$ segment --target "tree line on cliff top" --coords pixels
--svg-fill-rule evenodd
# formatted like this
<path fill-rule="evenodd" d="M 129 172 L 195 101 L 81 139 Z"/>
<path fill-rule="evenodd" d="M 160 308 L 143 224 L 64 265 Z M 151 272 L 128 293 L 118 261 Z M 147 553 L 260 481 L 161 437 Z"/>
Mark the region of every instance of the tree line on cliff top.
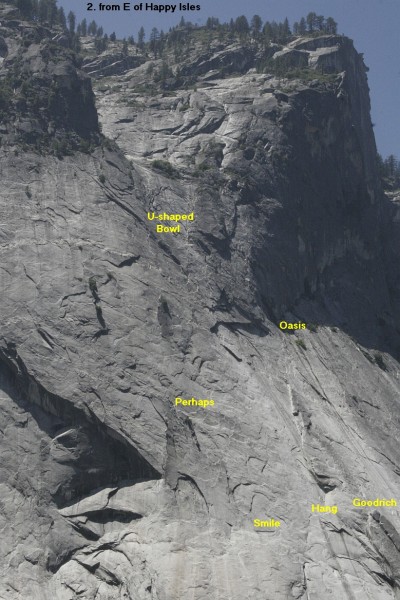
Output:
<path fill-rule="evenodd" d="M 254 15 L 250 21 L 243 15 L 222 24 L 216 17 L 208 17 L 204 29 L 222 37 L 225 34 L 238 38 L 243 43 L 250 40 L 259 42 L 265 45 L 272 43 L 286 43 L 292 36 L 313 35 L 322 33 L 333 34 L 337 33 L 337 22 L 331 17 L 325 17 L 314 12 L 310 12 L 307 16 L 294 23 L 291 30 L 287 17 L 283 22 L 263 21 L 259 15 Z M 115 31 L 109 35 L 93 19 L 90 23 L 85 19 L 78 23 L 75 14 L 71 9 L 66 15 L 62 6 L 58 7 L 56 0 L 9 0 L 9 3 L 14 5 L 19 9 L 21 16 L 51 26 L 58 25 L 72 36 L 80 37 L 93 36 L 95 41 L 96 50 L 100 52 L 106 49 L 109 41 L 116 41 Z M 170 29 L 167 33 L 154 27 L 150 32 L 146 43 L 146 32 L 142 26 L 139 30 L 136 41 L 133 35 L 123 40 L 126 44 L 124 48 L 127 52 L 127 45 L 136 45 L 142 49 L 146 48 L 160 56 L 166 46 L 180 46 L 193 30 L 201 28 L 196 24 L 192 24 L 182 17 L 178 25 Z"/>
<path fill-rule="evenodd" d="M 391 154 L 385 159 L 378 153 L 378 166 L 380 175 L 384 185 L 385 189 L 392 190 L 398 190 L 400 187 L 400 161 L 395 155 Z"/>

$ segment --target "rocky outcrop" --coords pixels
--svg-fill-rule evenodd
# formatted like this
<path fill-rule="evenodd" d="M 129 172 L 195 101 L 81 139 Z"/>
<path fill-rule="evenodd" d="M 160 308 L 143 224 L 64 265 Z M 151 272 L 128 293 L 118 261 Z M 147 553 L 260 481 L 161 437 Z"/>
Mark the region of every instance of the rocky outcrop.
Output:
<path fill-rule="evenodd" d="M 233 44 L 227 48 L 222 45 L 211 49 L 207 52 L 202 54 L 193 61 L 187 61 L 180 70 L 180 75 L 185 76 L 198 77 L 214 70 L 219 76 L 237 73 L 245 73 L 254 65 L 257 54 L 256 50 L 252 48 L 243 47 Z"/>
<path fill-rule="evenodd" d="M 104 144 L 89 154 L 76 153 L 62 158 L 1 147 L 2 190 L 1 267 L 3 290 L 1 304 L 1 525 L 2 529 L 0 595 L 12 600 L 123 599 L 281 599 L 370 598 L 388 600 L 399 596 L 398 506 L 354 506 L 353 499 L 399 499 L 397 316 L 398 272 L 392 240 L 397 237 L 396 205 L 384 199 L 377 176 L 366 77 L 361 59 L 348 41 L 343 72 L 330 79 L 317 72 L 313 80 L 287 79 L 256 71 L 253 63 L 244 74 L 204 81 L 199 74 L 197 88 L 148 97 L 140 87 L 146 64 L 115 79 L 96 99 L 102 128 L 123 150 Z M 196 215 L 175 234 L 158 234 L 148 211 Z M 209 407 L 175 404 L 176 398 L 214 399 Z M 306 323 L 308 328 L 289 332 L 277 327 L 281 320 Z M 254 528 L 254 519 L 279 521 L 280 527 Z M 316 505 L 338 510 L 317 512 Z"/>
<path fill-rule="evenodd" d="M 125 56 L 121 53 L 104 53 L 99 57 L 94 58 L 92 57 L 87 59 L 83 62 L 82 69 L 88 74 L 95 77 L 104 77 L 112 75 L 120 75 L 130 70 L 139 66 L 145 62 L 145 58 L 142 56 Z"/>
<path fill-rule="evenodd" d="M 71 41 L 67 35 L 56 36 L 48 29 L 28 23 L 5 20 L 2 27 L 3 43 L 0 47 L 5 57 L 1 65 L 0 74 L 2 85 L 1 101 L 4 141 L 9 144 L 26 144 L 34 146 L 44 152 L 52 151 L 62 153 L 79 148 L 83 142 L 87 145 L 93 142 L 98 143 L 100 138 L 98 121 L 90 79 L 78 67 L 78 59 L 69 46 Z"/>

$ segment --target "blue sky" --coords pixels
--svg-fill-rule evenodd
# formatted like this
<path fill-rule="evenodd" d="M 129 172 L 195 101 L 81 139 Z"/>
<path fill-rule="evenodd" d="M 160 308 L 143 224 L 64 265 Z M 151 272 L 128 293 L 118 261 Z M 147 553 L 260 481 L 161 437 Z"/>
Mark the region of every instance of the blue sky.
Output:
<path fill-rule="evenodd" d="M 168 15 L 155 12 L 115 12 L 111 13 L 91 12 L 86 11 L 87 2 L 83 0 L 58 0 L 67 13 L 70 9 L 76 13 L 78 21 L 85 17 L 89 20 L 94 18 L 108 34 L 115 30 L 118 37 L 133 35 L 137 39 L 137 32 L 142 24 L 145 29 L 147 36 L 153 27 L 166 30 L 180 21 L 181 15 L 195 23 L 203 24 L 209 15 L 217 17 L 223 22 L 244 14 L 250 18 L 255 14 L 259 14 L 263 20 L 282 20 L 287 16 L 291 24 L 311 11 L 335 18 L 339 25 L 338 31 L 352 38 L 358 51 L 364 53 L 364 59 L 370 70 L 368 74 L 371 95 L 372 113 L 378 150 L 384 157 L 393 152 L 400 158 L 400 119 L 398 115 L 400 104 L 400 0 L 250 0 L 246 1 L 234 0 L 190 0 L 190 4 L 200 4 L 202 10 L 194 12 L 177 12 Z M 107 0 L 111 4 L 123 4 L 123 0 Z M 176 4 L 179 8 L 179 0 L 169 0 L 169 4 Z M 168 4 L 159 0 L 153 0 L 153 4 Z M 98 7 L 98 0 L 93 0 L 93 6 Z M 134 0 L 131 4 L 139 4 L 138 0 Z"/>

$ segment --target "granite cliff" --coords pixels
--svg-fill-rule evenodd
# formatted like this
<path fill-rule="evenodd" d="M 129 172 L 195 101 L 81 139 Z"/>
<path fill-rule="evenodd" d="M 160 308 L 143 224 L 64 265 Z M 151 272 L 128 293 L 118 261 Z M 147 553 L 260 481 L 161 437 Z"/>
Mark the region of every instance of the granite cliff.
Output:
<path fill-rule="evenodd" d="M 349 39 L 339 36 L 298 38 L 261 56 L 251 47 L 215 44 L 205 51 L 196 46 L 160 83 L 149 76 L 164 66 L 153 57 L 89 56 L 80 62 L 57 33 L 19 19 L 3 7 L 0 32 L 2 60 L 1 191 L 1 411 L 0 415 L 1 489 L 0 597 L 9 600 L 118 600 L 205 600 L 324 600 L 400 598 L 400 540 L 398 506 L 355 506 L 353 500 L 400 499 L 399 402 L 399 216 L 397 200 L 384 197 L 378 177 L 365 65 Z M 180 233 L 157 233 L 151 213 L 194 214 L 194 221 L 182 221 Z M 176 398 L 214 399 L 214 406 L 175 405 Z M 281 331 L 279 322 L 306 322 L 305 330 Z M 254 519 L 279 521 L 280 527 L 254 528 Z M 277 67 L 285 68 L 299 69 L 287 77 Z M 337 511 L 318 511 L 317 507 L 337 507 Z"/>

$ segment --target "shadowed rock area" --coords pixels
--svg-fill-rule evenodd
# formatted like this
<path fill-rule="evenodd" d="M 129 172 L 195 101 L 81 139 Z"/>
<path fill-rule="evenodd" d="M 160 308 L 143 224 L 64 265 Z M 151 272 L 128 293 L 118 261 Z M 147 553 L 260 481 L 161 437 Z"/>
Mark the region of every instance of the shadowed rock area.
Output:
<path fill-rule="evenodd" d="M 195 44 L 166 89 L 157 84 L 144 90 L 149 63 L 161 64 L 143 53 L 123 59 L 116 48 L 94 59 L 87 39 L 80 62 L 41 25 L 28 24 L 33 42 L 23 46 L 27 23 L 2 15 L 1 76 L 6 81 L 16 55 L 23 73 L 39 67 L 38 95 L 53 85 L 66 101 L 66 111 L 51 100 L 44 113 L 18 101 L 24 81 L 17 83 L 1 125 L 0 335 L 0 525 L 0 597 L 10 600 L 189 600 L 288 600 L 399 599 L 400 595 L 399 515 L 397 506 L 354 506 L 353 498 L 400 500 L 399 399 L 399 221 L 397 196 L 385 197 L 378 177 L 365 65 L 349 39 L 337 35 L 295 39 L 261 56 L 253 48 L 212 43 L 206 53 Z M 156 233 L 156 223 L 146 217 L 152 213 L 195 214 L 194 221 L 181 221 L 181 233 Z M 307 68 L 307 76 L 286 77 L 257 68 L 262 60 L 284 60 Z M 51 40 L 61 54 L 58 67 L 41 60 Z M 176 398 L 214 399 L 213 407 L 175 405 Z M 281 320 L 307 323 L 307 329 L 285 332 L 277 326 Z M 253 519 L 280 521 L 280 527 L 256 530 Z M 336 512 L 312 512 L 312 505 L 337 506 Z M 51 130 L 42 129 L 51 118 Z"/>

